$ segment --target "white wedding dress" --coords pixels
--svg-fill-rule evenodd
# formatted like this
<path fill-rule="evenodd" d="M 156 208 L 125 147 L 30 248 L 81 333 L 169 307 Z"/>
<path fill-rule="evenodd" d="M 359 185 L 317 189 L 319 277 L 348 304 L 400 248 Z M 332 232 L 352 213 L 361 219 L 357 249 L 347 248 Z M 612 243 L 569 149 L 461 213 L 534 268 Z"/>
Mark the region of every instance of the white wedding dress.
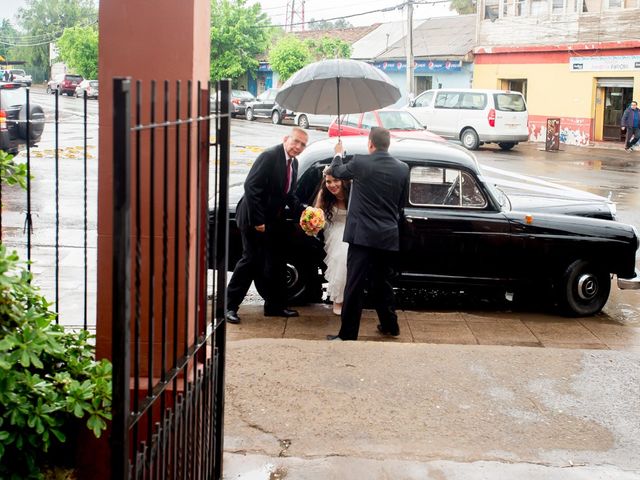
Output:
<path fill-rule="evenodd" d="M 334 207 L 332 221 L 328 222 L 324 230 L 324 248 L 326 255 L 324 261 L 327 267 L 325 273 L 325 278 L 328 283 L 327 292 L 330 299 L 335 303 L 342 303 L 344 296 L 344 290 L 346 282 L 348 244 L 343 241 L 343 237 L 346 221 L 347 210 Z"/>

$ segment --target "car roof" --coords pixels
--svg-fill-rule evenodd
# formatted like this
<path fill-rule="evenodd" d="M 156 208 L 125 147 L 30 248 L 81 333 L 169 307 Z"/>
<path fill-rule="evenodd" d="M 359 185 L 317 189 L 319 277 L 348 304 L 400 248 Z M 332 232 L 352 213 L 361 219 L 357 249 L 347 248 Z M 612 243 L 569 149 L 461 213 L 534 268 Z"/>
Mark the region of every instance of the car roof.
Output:
<path fill-rule="evenodd" d="M 483 93 L 494 94 L 498 93 L 517 94 L 521 94 L 521 92 L 515 91 L 504 90 L 496 89 L 486 89 L 464 88 L 442 88 L 438 89 L 430 89 L 426 91 L 441 92 L 452 92 L 475 93 Z M 425 93 L 424 91 L 420 94 Z"/>
<path fill-rule="evenodd" d="M 479 174 L 478 163 L 474 155 L 467 150 L 459 146 L 444 142 L 401 138 L 391 138 L 389 153 L 399 160 L 411 163 L 429 160 L 440 165 L 462 167 Z M 334 148 L 337 142 L 336 137 L 333 137 L 311 143 L 303 153 L 298 156 L 301 173 L 316 162 L 333 158 L 334 154 Z M 349 136 L 341 138 L 346 155 L 359 154 L 368 154 L 368 136 Z"/>

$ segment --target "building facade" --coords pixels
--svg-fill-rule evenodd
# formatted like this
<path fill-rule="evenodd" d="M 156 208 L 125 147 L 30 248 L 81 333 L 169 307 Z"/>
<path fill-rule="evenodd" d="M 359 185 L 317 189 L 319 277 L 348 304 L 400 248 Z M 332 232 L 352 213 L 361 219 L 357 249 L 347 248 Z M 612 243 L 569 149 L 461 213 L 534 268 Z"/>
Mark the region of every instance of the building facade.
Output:
<path fill-rule="evenodd" d="M 640 0 L 482 0 L 479 4 L 477 19 L 478 24 L 473 86 L 477 88 L 497 88 L 521 91 L 526 97 L 529 111 L 530 137 L 531 141 L 544 141 L 546 133 L 546 120 L 551 117 L 560 118 L 560 138 L 563 143 L 575 145 L 588 145 L 598 141 L 622 142 L 623 134 L 620 128 L 620 119 L 625 108 L 640 95 Z"/>
<path fill-rule="evenodd" d="M 407 81 L 406 44 L 406 24 L 402 22 L 392 22 L 380 25 L 377 29 L 365 36 L 353 45 L 352 58 L 368 62 L 385 72 L 400 88 L 402 95 L 400 102 L 406 104 L 409 96 L 413 96 L 432 88 L 470 88 L 473 76 L 473 47 L 476 35 L 476 15 L 458 15 L 415 20 L 413 26 L 413 45 L 414 71 L 410 88 Z"/>

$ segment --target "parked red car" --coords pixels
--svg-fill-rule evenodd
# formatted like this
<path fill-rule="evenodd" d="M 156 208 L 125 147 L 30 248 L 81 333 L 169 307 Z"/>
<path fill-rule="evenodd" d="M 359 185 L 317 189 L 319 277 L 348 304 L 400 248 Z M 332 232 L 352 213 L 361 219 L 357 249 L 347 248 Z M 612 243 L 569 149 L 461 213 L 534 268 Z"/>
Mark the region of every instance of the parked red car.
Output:
<path fill-rule="evenodd" d="M 390 109 L 381 109 L 369 112 L 342 115 L 341 120 L 341 131 L 340 136 L 357 136 L 368 135 L 372 126 L 379 126 L 388 129 L 393 137 L 419 139 L 437 141 L 446 141 L 442 137 L 430 132 L 410 113 L 404 110 Z M 334 137 L 338 136 L 338 125 L 336 119 L 331 124 L 328 131 L 329 137 Z"/>

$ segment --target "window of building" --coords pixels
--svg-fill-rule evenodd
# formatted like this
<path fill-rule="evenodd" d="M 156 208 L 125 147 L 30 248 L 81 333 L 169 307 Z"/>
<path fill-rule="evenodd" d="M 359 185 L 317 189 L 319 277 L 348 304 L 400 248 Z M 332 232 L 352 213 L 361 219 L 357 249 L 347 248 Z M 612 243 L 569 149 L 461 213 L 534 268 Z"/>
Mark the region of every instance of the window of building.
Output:
<path fill-rule="evenodd" d="M 561 14 L 565 13 L 565 0 L 552 0 L 552 14 Z"/>
<path fill-rule="evenodd" d="M 607 9 L 618 9 L 622 8 L 623 4 L 623 0 L 606 0 L 606 4 L 605 4 Z"/>
<path fill-rule="evenodd" d="M 531 16 L 544 16 L 549 14 L 549 4 L 547 0 L 531 0 Z"/>
<path fill-rule="evenodd" d="M 500 82 L 500 88 L 503 90 L 514 91 L 522 93 L 523 96 L 526 100 L 527 96 L 527 79 L 502 79 Z"/>
<path fill-rule="evenodd" d="M 486 0 L 485 3 L 484 19 L 495 21 L 499 16 L 499 0 Z"/>

